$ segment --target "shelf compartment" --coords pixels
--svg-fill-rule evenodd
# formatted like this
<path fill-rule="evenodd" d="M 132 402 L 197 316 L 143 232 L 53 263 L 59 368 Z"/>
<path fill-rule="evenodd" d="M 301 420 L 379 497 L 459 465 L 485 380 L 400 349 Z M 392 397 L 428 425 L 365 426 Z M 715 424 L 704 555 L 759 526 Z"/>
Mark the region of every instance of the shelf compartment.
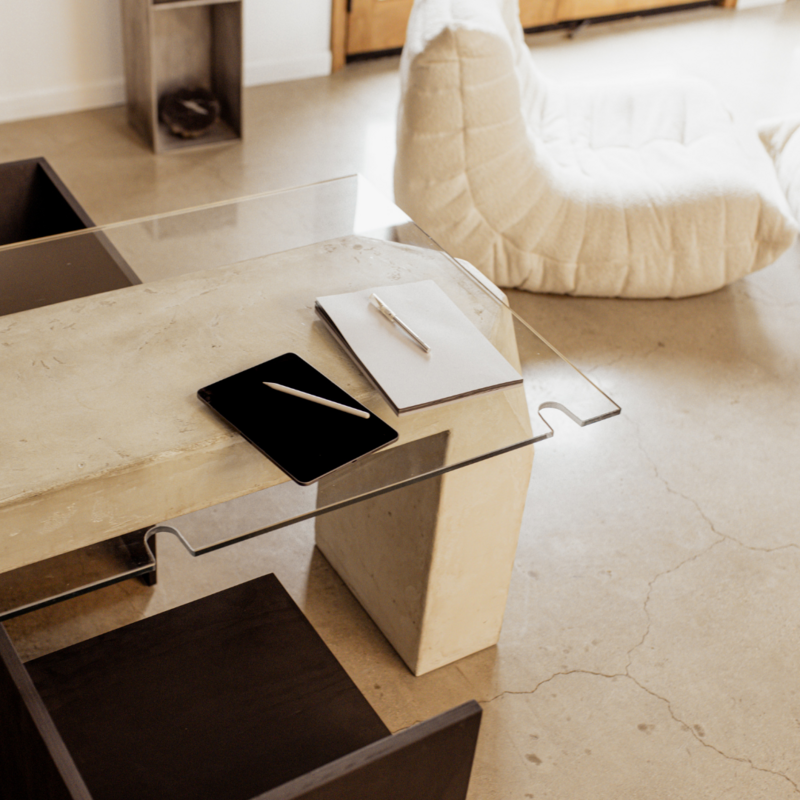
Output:
<path fill-rule="evenodd" d="M 242 0 L 189 0 L 161 2 L 146 0 L 122 0 L 128 121 L 157 153 L 235 141 L 242 137 Z M 182 88 L 201 88 L 211 91 L 220 102 L 220 116 L 213 126 L 197 137 L 185 138 L 172 133 L 158 119 L 158 101 L 164 94 Z"/>

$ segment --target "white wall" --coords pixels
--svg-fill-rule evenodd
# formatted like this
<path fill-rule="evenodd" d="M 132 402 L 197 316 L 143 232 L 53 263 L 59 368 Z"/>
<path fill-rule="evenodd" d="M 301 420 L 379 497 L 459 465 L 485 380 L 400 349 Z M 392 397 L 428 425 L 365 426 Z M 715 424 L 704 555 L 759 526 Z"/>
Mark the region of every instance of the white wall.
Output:
<path fill-rule="evenodd" d="M 124 81 L 119 0 L 0 0 L 0 122 L 124 103 Z M 244 0 L 244 84 L 251 85 L 329 74 L 331 65 L 330 40 L 330 0 Z"/>
<path fill-rule="evenodd" d="M 330 34 L 331 0 L 244 0 L 245 19 L 244 23 L 245 39 L 245 85 L 255 85 L 329 74 L 331 67 Z"/>

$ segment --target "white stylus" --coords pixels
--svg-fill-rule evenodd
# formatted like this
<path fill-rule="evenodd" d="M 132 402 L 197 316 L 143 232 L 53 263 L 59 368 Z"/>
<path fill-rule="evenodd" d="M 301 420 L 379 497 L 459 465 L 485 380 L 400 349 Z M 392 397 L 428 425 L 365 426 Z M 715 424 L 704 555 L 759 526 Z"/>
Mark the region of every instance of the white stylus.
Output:
<path fill-rule="evenodd" d="M 391 310 L 391 308 L 374 293 L 370 297 L 370 301 L 375 301 L 377 307 L 383 315 L 393 323 L 397 324 L 401 328 L 416 342 L 418 346 L 426 352 L 430 352 L 431 348 L 405 323 Z"/>
<path fill-rule="evenodd" d="M 338 410 L 366 419 L 371 416 L 368 412 L 342 404 L 289 387 L 279 384 L 271 382 L 262 382 L 267 386 L 272 389 L 300 398 L 328 407 Z"/>

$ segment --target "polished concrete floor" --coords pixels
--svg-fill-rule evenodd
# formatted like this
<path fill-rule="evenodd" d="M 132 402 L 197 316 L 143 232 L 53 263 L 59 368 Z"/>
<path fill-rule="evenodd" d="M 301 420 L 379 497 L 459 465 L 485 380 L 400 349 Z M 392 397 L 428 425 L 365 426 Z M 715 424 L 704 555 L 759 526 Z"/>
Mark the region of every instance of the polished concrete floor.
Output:
<path fill-rule="evenodd" d="M 616 301 L 510 293 L 514 308 L 623 406 L 623 415 L 581 430 L 552 411 L 556 437 L 539 445 L 500 644 L 421 678 L 413 678 L 314 548 L 312 526 L 298 526 L 193 560 L 169 536 L 160 542 L 161 576 L 155 590 L 130 582 L 12 621 L 8 627 L 26 658 L 274 569 L 391 729 L 398 730 L 472 697 L 482 702 L 484 719 L 469 797 L 550 800 L 675 799 L 778 800 L 800 797 L 800 304 L 800 247 L 796 246 L 773 266 L 717 293 L 679 301 Z M 121 108 L 0 125 L 0 161 L 44 154 L 99 223 L 359 172 L 391 193 L 394 117 L 398 92 L 396 57 L 351 65 L 333 77 L 249 89 L 246 95 L 246 137 L 240 146 L 154 157 L 127 127 Z M 735 12 L 714 8 L 588 27 L 571 39 L 558 32 L 528 37 L 542 71 L 570 79 L 605 78 L 664 71 L 703 76 L 717 85 L 742 125 L 800 108 L 800 1 Z"/>

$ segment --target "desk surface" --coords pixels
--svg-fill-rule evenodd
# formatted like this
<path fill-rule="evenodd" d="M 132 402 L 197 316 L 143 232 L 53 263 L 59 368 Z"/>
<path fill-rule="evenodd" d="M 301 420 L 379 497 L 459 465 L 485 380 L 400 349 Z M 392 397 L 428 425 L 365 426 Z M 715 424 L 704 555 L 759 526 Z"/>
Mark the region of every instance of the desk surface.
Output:
<path fill-rule="evenodd" d="M 196 399 L 196 389 L 289 350 L 302 355 L 400 432 L 398 447 L 447 435 L 445 454 L 434 466 L 403 458 L 404 468 L 359 491 L 366 496 L 545 438 L 552 432 L 536 415 L 542 406 L 561 406 L 581 425 L 618 413 L 618 408 L 512 313 L 487 283 L 439 249 L 395 207 L 375 197 L 361 179 L 351 178 L 282 193 L 272 194 L 101 229 L 146 283 L 0 318 L 0 346 L 4 359 L 3 413 L 0 417 L 0 442 L 5 468 L 0 491 L 0 573 L 252 492 L 285 483 L 286 477 Z M 525 385 L 397 418 L 317 320 L 313 307 L 317 296 L 433 277 L 478 327 L 528 379 Z M 315 487 L 304 487 L 310 514 L 318 512 Z M 273 528 L 290 522 L 277 503 Z M 197 553 L 219 544 L 200 540 L 189 544 Z M 337 505 L 354 498 L 334 491 Z M 292 483 L 284 491 L 302 491 Z"/>

